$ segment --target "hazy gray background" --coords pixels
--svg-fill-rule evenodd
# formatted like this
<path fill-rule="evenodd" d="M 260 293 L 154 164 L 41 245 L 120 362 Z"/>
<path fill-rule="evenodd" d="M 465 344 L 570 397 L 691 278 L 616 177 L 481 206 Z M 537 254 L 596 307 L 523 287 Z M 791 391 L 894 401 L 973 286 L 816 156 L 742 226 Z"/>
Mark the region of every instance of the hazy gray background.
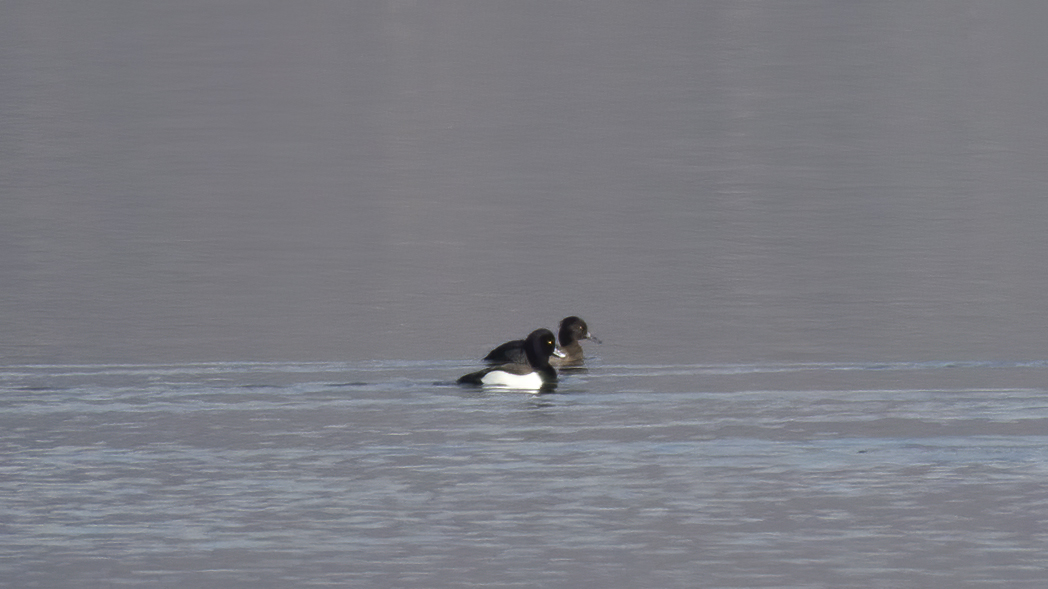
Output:
<path fill-rule="evenodd" d="M 1041 359 L 1048 330 L 1048 164 L 1047 4 L 1032 2 L 899 2 L 295 2 L 5 2 L 0 27 L 0 359 L 8 363 L 472 358 L 503 339 L 578 313 L 607 341 L 601 352 L 608 361 L 828 361 Z"/>

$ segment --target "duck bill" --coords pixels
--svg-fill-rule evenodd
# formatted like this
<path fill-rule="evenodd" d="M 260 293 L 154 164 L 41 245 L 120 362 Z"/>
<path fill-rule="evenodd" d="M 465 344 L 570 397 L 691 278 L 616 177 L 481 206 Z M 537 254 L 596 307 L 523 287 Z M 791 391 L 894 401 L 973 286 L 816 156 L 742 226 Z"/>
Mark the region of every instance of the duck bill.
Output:
<path fill-rule="evenodd" d="M 597 344 L 601 344 L 602 343 L 600 339 L 595 336 L 591 333 L 587 331 L 586 336 L 585 334 L 584 339 L 587 339 L 592 341 Z"/>
<path fill-rule="evenodd" d="M 564 358 L 566 357 L 566 353 L 562 351 L 559 347 L 555 347 L 551 355 L 552 356 L 559 358 Z"/>

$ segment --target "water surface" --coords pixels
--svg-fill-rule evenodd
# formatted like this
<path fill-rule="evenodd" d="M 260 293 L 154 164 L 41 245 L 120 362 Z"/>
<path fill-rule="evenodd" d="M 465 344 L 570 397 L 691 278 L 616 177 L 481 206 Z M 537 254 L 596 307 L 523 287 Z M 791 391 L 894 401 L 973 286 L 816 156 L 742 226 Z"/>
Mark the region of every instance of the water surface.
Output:
<path fill-rule="evenodd" d="M 1043 583 L 1048 507 L 1048 403 L 1043 389 L 1000 387 L 901 388 L 904 381 L 969 379 L 991 370 L 1002 384 L 1044 377 L 1048 365 L 608 365 L 598 362 L 586 372 L 564 375 L 556 393 L 539 395 L 467 389 L 447 382 L 467 367 L 461 362 L 22 366 L 0 372 L 0 445 L 6 458 L 0 479 L 5 533 L 0 541 L 0 566 L 18 586 L 148 585 L 153 586 L 573 586 L 588 582 L 610 587 L 955 586 L 1033 587 Z M 769 389 L 746 386 L 802 374 L 805 381 L 848 382 L 863 388 Z"/>

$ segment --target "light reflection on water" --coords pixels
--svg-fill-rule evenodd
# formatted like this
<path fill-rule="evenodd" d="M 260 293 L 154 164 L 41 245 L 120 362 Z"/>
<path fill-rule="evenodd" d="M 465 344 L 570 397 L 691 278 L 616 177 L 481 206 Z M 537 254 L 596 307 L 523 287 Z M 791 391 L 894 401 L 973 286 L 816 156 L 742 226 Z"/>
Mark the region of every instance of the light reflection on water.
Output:
<path fill-rule="evenodd" d="M 602 366 L 564 378 L 559 394 L 537 396 L 445 386 L 462 366 L 455 362 L 401 364 L 228 364 L 169 366 L 21 366 L 0 372 L 3 521 L 0 567 L 21 586 L 85 583 L 232 586 L 310 586 L 323 584 L 564 586 L 585 581 L 609 586 L 785 586 L 812 582 L 855 587 L 883 584 L 1035 586 L 1047 561 L 1043 523 L 1048 517 L 1048 406 L 1041 388 L 786 390 L 746 389 L 755 374 L 776 373 L 785 367 Z M 900 375 L 950 370 L 940 365 L 865 368 L 821 365 L 805 367 L 809 378 L 842 369 Z M 736 390 L 725 392 L 701 387 L 705 374 L 730 374 Z M 639 377 L 660 393 L 629 392 Z M 691 375 L 692 390 L 675 386 L 679 374 Z M 995 374 L 999 377 L 1032 368 L 1017 364 Z"/>

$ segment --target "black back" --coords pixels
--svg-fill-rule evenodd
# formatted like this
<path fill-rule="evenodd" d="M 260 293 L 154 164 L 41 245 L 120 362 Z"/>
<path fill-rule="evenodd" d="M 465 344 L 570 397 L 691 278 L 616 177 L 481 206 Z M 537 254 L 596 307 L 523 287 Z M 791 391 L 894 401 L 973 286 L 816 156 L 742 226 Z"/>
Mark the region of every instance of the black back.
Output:
<path fill-rule="evenodd" d="M 506 363 L 519 363 L 523 364 L 527 363 L 527 358 L 524 349 L 524 340 L 513 340 L 504 343 L 492 350 L 484 357 L 484 361 L 488 362 L 501 364 Z"/>

